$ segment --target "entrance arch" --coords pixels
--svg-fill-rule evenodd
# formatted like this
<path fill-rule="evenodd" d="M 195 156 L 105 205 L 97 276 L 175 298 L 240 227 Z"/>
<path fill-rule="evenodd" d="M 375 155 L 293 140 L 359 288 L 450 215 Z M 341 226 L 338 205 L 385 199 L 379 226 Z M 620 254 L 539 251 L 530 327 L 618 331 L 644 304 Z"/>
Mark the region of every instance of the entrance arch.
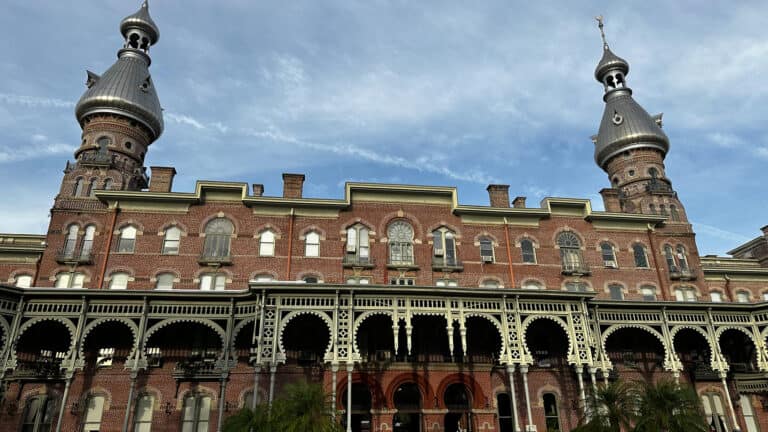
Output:
<path fill-rule="evenodd" d="M 304 366 L 323 364 L 332 344 L 331 335 L 331 328 L 324 318 L 313 313 L 301 313 L 293 316 L 285 322 L 280 335 L 280 344 L 288 364 L 296 364 Z"/>
<path fill-rule="evenodd" d="M 371 421 L 372 395 L 370 389 L 366 384 L 358 382 L 352 382 L 351 431 L 353 432 L 371 432 Z M 339 401 L 345 410 L 347 406 L 347 391 L 344 390 Z M 344 416 L 342 422 L 346 428 L 346 416 Z"/>
<path fill-rule="evenodd" d="M 422 406 L 422 396 L 417 384 L 412 382 L 408 382 L 400 385 L 395 391 L 393 396 L 394 406 L 397 412 L 393 417 L 393 432 L 422 432 L 422 416 L 421 412 Z"/>
<path fill-rule="evenodd" d="M 444 417 L 444 432 L 469 432 L 474 431 L 473 422 L 471 411 L 472 403 L 471 394 L 466 386 L 462 383 L 453 383 L 446 387 L 443 397 L 443 401 L 448 411 Z"/>

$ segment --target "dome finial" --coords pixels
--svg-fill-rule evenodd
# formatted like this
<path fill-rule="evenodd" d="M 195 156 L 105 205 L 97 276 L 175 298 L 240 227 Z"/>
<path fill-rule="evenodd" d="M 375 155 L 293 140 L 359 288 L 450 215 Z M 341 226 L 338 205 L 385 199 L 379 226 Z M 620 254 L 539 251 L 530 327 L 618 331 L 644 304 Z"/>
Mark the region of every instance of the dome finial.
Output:
<path fill-rule="evenodd" d="M 606 39 L 604 31 L 604 17 L 601 15 L 599 15 L 594 18 L 597 20 L 599 29 L 600 31 L 604 49 L 608 49 L 609 47 L 607 42 Z"/>

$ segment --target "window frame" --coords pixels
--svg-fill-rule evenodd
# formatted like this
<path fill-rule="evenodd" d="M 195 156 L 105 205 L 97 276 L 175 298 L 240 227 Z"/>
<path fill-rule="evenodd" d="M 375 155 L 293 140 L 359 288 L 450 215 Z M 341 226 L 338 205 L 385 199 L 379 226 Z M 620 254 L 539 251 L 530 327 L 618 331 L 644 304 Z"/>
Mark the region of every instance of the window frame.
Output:
<path fill-rule="evenodd" d="M 445 227 L 442 227 L 432 232 L 433 242 L 433 262 L 439 265 L 450 267 L 457 266 L 458 262 L 456 243 L 456 234 L 451 230 Z M 437 248 L 439 244 L 442 248 Z"/>
<path fill-rule="evenodd" d="M 478 243 L 481 262 L 495 263 L 495 253 L 494 242 L 490 237 L 484 236 L 480 237 Z M 490 261 L 486 261 L 484 257 L 490 257 Z"/>
<path fill-rule="evenodd" d="M 657 291 L 655 286 L 651 285 L 641 285 L 639 291 L 641 296 L 644 301 L 656 301 L 657 299 Z M 649 295 L 643 290 L 647 290 L 651 292 L 653 294 Z"/>
<path fill-rule="evenodd" d="M 131 275 L 127 272 L 121 271 L 117 271 L 110 274 L 109 280 L 109 284 L 108 289 L 113 290 L 126 290 L 130 281 Z M 124 284 L 116 286 L 117 283 L 122 283 L 124 278 Z"/>
<path fill-rule="evenodd" d="M 205 273 L 200 276 L 200 281 L 198 287 L 200 291 L 222 291 L 226 290 L 227 277 L 226 273 L 220 272 L 208 272 L 210 273 Z M 209 281 L 206 283 L 205 281 Z"/>
<path fill-rule="evenodd" d="M 266 229 L 260 233 L 259 238 L 259 256 L 266 257 L 271 257 L 275 256 L 276 244 L 276 235 L 274 231 L 270 229 Z"/>
<path fill-rule="evenodd" d="M 687 302 L 694 302 L 698 300 L 698 297 L 696 291 L 693 287 L 676 287 L 673 291 L 676 301 Z"/>
<path fill-rule="evenodd" d="M 162 255 L 179 255 L 180 251 L 180 242 L 182 235 L 182 230 L 178 226 L 174 225 L 169 227 L 164 231 L 164 235 L 162 247 L 161 252 Z"/>
<path fill-rule="evenodd" d="M 136 240 L 138 236 L 138 229 L 133 225 L 128 225 L 120 229 L 118 236 L 117 248 L 116 253 L 131 254 L 135 252 Z"/>
<path fill-rule="evenodd" d="M 84 407 L 84 412 L 82 417 L 81 432 L 98 432 L 101 428 L 106 400 L 105 396 L 100 394 L 92 394 L 87 397 Z M 99 412 L 93 415 L 98 417 L 97 421 L 93 419 L 89 420 L 89 415 L 91 407 L 91 401 L 101 400 L 100 404 L 101 408 Z M 88 428 L 91 427 L 95 426 L 95 429 Z"/>
<path fill-rule="evenodd" d="M 389 224 L 387 229 L 388 243 L 388 263 L 392 265 L 413 266 L 415 262 L 414 257 L 414 246 L 413 248 L 415 233 L 411 224 L 404 220 L 397 220 Z M 401 232 L 396 232 L 402 226 Z M 399 238 L 393 240 L 394 236 Z"/>
<path fill-rule="evenodd" d="M 210 427 L 212 406 L 213 399 L 210 395 L 202 393 L 190 393 L 184 396 L 182 403 L 182 411 L 180 417 L 180 432 L 195 432 L 199 430 L 206 430 Z M 187 402 L 191 399 L 193 400 L 191 408 L 192 414 L 191 419 L 187 419 L 186 416 Z M 207 410 L 205 419 L 201 418 L 202 409 L 204 408 L 203 401 L 207 398 Z M 204 422 L 208 427 L 202 427 Z M 185 427 L 189 424 L 190 428 Z"/>
<path fill-rule="evenodd" d="M 556 243 L 560 251 L 561 263 L 562 267 L 567 270 L 578 270 L 584 268 L 585 264 L 581 248 L 582 244 L 577 235 L 571 231 L 564 231 L 557 235 Z"/>
<path fill-rule="evenodd" d="M 155 396 L 150 393 L 145 393 L 140 395 L 136 399 L 134 410 L 134 423 L 133 432 L 150 432 L 152 427 L 152 422 L 154 415 L 154 408 L 156 400 Z M 149 412 L 149 420 L 144 420 L 140 419 L 140 413 L 139 409 L 142 400 L 147 398 L 151 401 L 148 412 Z"/>
<path fill-rule="evenodd" d="M 33 276 L 28 274 L 19 274 L 14 276 L 14 286 L 20 288 L 29 288 L 32 286 L 33 280 Z M 22 284 L 19 282 L 23 281 L 21 280 L 28 281 L 26 284 Z"/>
<path fill-rule="evenodd" d="M 735 302 L 740 303 L 750 303 L 751 299 L 750 293 L 748 291 L 742 290 L 738 290 L 737 292 L 736 290 Z"/>
<path fill-rule="evenodd" d="M 371 258 L 370 255 L 370 231 L 367 226 L 357 223 L 347 228 L 346 233 L 347 235 L 345 251 L 346 256 L 354 258 L 353 262 L 369 262 Z"/>
<path fill-rule="evenodd" d="M 645 246 L 641 243 L 634 243 L 632 246 L 633 256 L 635 268 L 650 268 L 647 251 Z"/>
<path fill-rule="evenodd" d="M 546 430 L 549 432 L 558 432 L 561 430 L 560 423 L 560 413 L 559 406 L 556 394 L 550 392 L 542 393 L 542 405 L 544 410 L 545 424 Z M 547 402 L 548 397 L 551 397 L 551 406 L 555 410 L 552 412 L 548 412 L 548 400 Z M 554 422 L 554 425 L 550 424 Z"/>
<path fill-rule="evenodd" d="M 175 282 L 176 276 L 174 273 L 168 272 L 157 273 L 156 277 L 155 290 L 172 290 Z M 165 277 L 170 277 L 170 284 L 165 285 L 161 286 L 161 279 L 167 278 Z"/>
<path fill-rule="evenodd" d="M 522 262 L 528 264 L 537 264 L 537 259 L 534 242 L 528 238 L 524 238 L 520 240 L 520 246 Z M 525 250 L 529 248 L 531 250 Z"/>
<path fill-rule="evenodd" d="M 57 415 L 56 410 L 58 403 L 58 398 L 49 396 L 46 394 L 28 397 L 26 400 L 24 410 L 21 419 L 21 430 L 33 432 L 49 432 L 52 426 L 54 418 Z M 27 421 L 29 416 L 29 410 L 33 401 L 40 400 L 39 405 L 36 410 L 31 422 Z M 32 429 L 25 429 L 30 426 Z"/>
<path fill-rule="evenodd" d="M 613 283 L 608 285 L 608 291 L 611 300 L 624 300 L 624 287 L 619 284 Z"/>
<path fill-rule="evenodd" d="M 213 258 L 229 258 L 231 255 L 231 241 L 235 231 L 234 223 L 229 219 L 223 216 L 214 218 L 207 222 L 204 228 L 205 238 L 203 248 L 203 256 Z"/>
<path fill-rule="evenodd" d="M 616 251 L 614 245 L 606 241 L 602 241 L 600 245 L 601 258 L 603 262 L 603 266 L 607 268 L 618 268 L 618 263 L 616 255 Z"/>
<path fill-rule="evenodd" d="M 313 230 L 309 232 L 305 235 L 305 257 L 320 257 L 320 248 L 321 236 L 319 232 Z"/>
<path fill-rule="evenodd" d="M 58 272 L 55 276 L 54 288 L 83 288 L 85 281 L 85 274 L 81 272 Z M 59 282 L 61 278 L 62 280 L 65 276 L 67 283 L 62 286 Z"/>

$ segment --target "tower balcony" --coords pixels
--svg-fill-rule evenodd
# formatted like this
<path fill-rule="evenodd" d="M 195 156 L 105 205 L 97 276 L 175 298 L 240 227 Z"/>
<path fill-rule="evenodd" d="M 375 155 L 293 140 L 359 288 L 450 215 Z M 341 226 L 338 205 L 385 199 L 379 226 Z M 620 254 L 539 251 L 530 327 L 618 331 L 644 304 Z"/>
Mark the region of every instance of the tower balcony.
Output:
<path fill-rule="evenodd" d="M 688 281 L 697 279 L 697 270 L 692 267 L 681 268 L 676 266 L 670 268 L 669 276 L 670 274 L 670 279 L 675 280 Z"/>
<path fill-rule="evenodd" d="M 647 183 L 645 188 L 648 193 L 660 195 L 675 195 L 675 193 L 671 186 L 667 183 L 656 179 L 653 179 Z"/>
<path fill-rule="evenodd" d="M 107 153 L 93 152 L 89 152 L 81 155 L 78 161 L 80 164 L 89 166 L 106 167 L 110 166 L 113 162 L 114 158 L 111 154 Z"/>
<path fill-rule="evenodd" d="M 84 241 L 81 245 L 73 247 L 65 245 L 65 246 L 57 250 L 55 261 L 60 264 L 92 264 L 93 258 L 92 241 Z"/>
<path fill-rule="evenodd" d="M 356 255 L 346 254 L 343 258 L 342 264 L 344 268 L 373 268 L 375 265 L 374 259 L 371 257 L 364 257 Z"/>

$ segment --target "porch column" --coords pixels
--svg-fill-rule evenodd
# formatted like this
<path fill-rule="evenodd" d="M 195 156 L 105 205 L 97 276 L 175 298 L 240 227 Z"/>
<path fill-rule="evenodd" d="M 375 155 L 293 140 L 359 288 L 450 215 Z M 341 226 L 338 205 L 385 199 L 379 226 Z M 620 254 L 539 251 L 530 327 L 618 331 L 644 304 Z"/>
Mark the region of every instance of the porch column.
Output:
<path fill-rule="evenodd" d="M 514 432 L 521 432 L 519 424 L 518 412 L 517 408 L 516 395 L 514 383 L 514 376 L 515 364 L 507 364 L 507 370 L 509 379 L 509 383 L 511 400 L 512 409 L 514 420 Z"/>
<path fill-rule="evenodd" d="M 347 381 L 347 408 L 346 417 L 347 421 L 346 432 L 352 432 L 351 423 L 352 397 L 352 375 L 354 364 L 352 363 L 347 363 L 347 374 L 348 372 Z"/>
<path fill-rule="evenodd" d="M 721 370 L 720 374 L 721 380 L 724 390 L 729 409 L 730 414 L 734 432 L 741 432 L 734 408 L 731 398 L 728 386 L 726 380 L 726 376 L 727 372 Z"/>
<path fill-rule="evenodd" d="M 270 367 L 270 377 L 269 398 L 268 403 L 270 408 L 271 408 L 274 398 L 274 392 L 275 380 L 277 365 L 275 364 L 271 364 Z"/>
<path fill-rule="evenodd" d="M 577 376 L 580 395 L 580 401 L 582 409 L 586 414 L 586 398 L 583 380 L 583 366 L 579 365 L 576 365 L 575 368 Z"/>
<path fill-rule="evenodd" d="M 132 371 L 130 375 L 130 384 L 125 413 L 122 429 L 122 432 L 128 432 L 129 425 L 130 423 L 131 411 L 133 404 L 133 397 L 137 376 L 137 371 Z"/>
<path fill-rule="evenodd" d="M 589 370 L 592 387 L 594 392 L 597 392 L 596 375 L 596 368 L 594 367 L 589 367 Z"/>
<path fill-rule="evenodd" d="M 533 425 L 531 408 L 529 392 L 528 380 L 527 376 L 528 370 L 528 366 L 523 364 L 520 368 L 522 374 L 524 386 L 525 397 L 526 407 L 527 421 L 526 430 L 531 430 Z"/>
<path fill-rule="evenodd" d="M 336 418 L 337 406 L 337 373 L 339 368 L 338 363 L 333 363 L 331 367 L 332 373 L 332 390 L 331 394 L 332 398 L 332 402 L 331 415 L 334 422 Z"/>
<path fill-rule="evenodd" d="M 261 372 L 261 365 L 254 365 L 254 388 L 251 407 L 252 410 L 255 410 L 258 403 L 259 388 L 259 384 Z"/>
<path fill-rule="evenodd" d="M 65 380 L 65 386 L 61 402 L 59 409 L 59 413 L 56 426 L 56 432 L 61 432 L 62 423 L 65 409 L 67 402 L 68 395 L 73 376 L 72 372 L 67 372 L 67 376 Z"/>

